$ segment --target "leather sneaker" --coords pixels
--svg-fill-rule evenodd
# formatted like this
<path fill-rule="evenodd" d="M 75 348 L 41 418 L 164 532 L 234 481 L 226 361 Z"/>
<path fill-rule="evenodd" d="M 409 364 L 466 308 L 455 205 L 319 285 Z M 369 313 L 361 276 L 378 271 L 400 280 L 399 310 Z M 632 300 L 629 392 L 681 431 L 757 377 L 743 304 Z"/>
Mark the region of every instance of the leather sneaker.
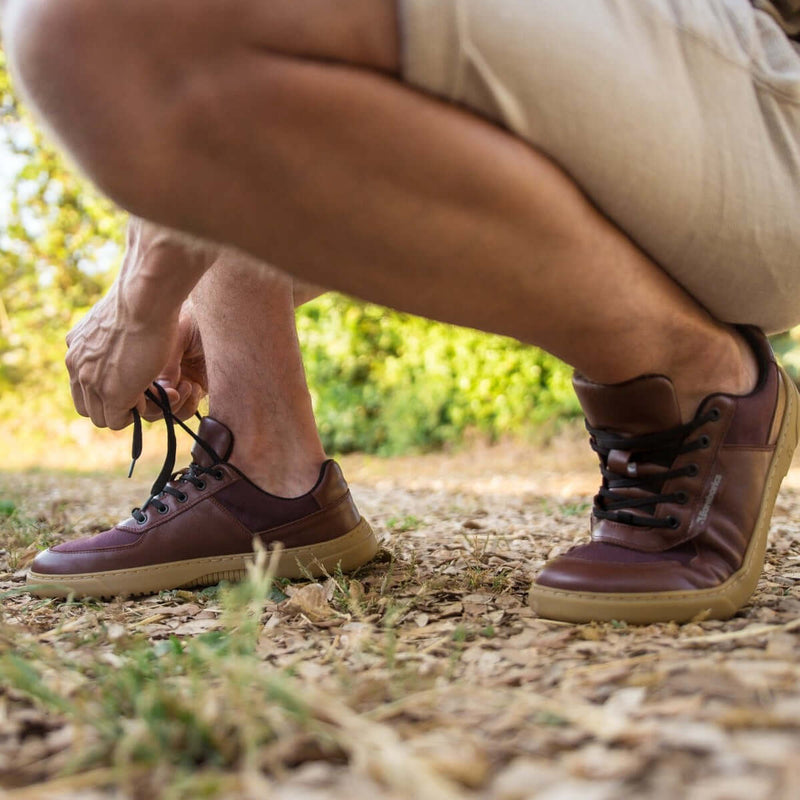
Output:
<path fill-rule="evenodd" d="M 620 620 L 636 623 L 730 617 L 750 599 L 762 570 L 770 519 L 778 490 L 798 441 L 798 393 L 792 381 L 776 363 L 766 339 L 757 329 L 742 328 L 759 361 L 760 377 L 755 391 L 743 396 L 720 393 L 706 397 L 692 420 L 683 425 L 672 381 L 663 376 L 649 375 L 616 385 L 600 385 L 576 375 L 573 383 L 586 416 L 592 447 L 600 457 L 603 482 L 593 506 L 591 542 L 578 546 L 547 564 L 531 588 L 530 603 L 542 617 L 577 622 Z"/>
<path fill-rule="evenodd" d="M 88 596 L 101 598 L 142 595 L 180 587 L 195 587 L 242 579 L 254 557 L 253 540 L 259 540 L 267 550 L 282 543 L 276 576 L 291 578 L 352 570 L 372 559 L 378 549 L 375 535 L 355 506 L 339 466 L 330 459 L 323 464 L 317 483 L 307 494 L 294 498 L 281 498 L 262 491 L 229 461 L 234 446 L 232 431 L 211 417 L 204 417 L 200 425 L 192 453 L 193 463 L 158 486 L 143 508 L 134 509 L 130 518 L 106 532 L 46 549 L 35 558 L 27 579 L 31 591 L 40 596 Z"/>

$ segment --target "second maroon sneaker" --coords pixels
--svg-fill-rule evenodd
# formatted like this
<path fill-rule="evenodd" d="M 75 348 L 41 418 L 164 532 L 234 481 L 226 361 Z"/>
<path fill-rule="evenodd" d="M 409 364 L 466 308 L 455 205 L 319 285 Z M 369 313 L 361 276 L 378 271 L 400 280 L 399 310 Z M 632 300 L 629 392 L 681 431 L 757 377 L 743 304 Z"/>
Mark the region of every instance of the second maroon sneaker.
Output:
<path fill-rule="evenodd" d="M 574 622 L 621 620 L 630 622 L 687 621 L 697 617 L 728 618 L 746 603 L 753 592 L 763 567 L 769 524 L 779 486 L 788 469 L 799 437 L 798 393 L 792 381 L 776 363 L 766 338 L 756 329 L 742 328 L 758 359 L 760 375 L 757 387 L 748 395 L 713 394 L 703 400 L 693 420 L 683 425 L 673 384 L 664 376 L 644 376 L 618 385 L 600 385 L 576 375 L 573 383 L 586 415 L 592 446 L 600 457 L 603 482 L 593 507 L 591 540 L 548 563 L 531 587 L 530 605 L 543 617 Z"/>
<path fill-rule="evenodd" d="M 307 494 L 294 498 L 277 497 L 261 490 L 229 461 L 235 444 L 230 429 L 208 416 L 200 424 L 192 456 L 194 462 L 157 489 L 141 509 L 134 509 L 131 517 L 106 532 L 46 549 L 36 557 L 27 578 L 30 591 L 40 596 L 114 597 L 143 595 L 169 589 L 210 585 L 223 580 L 242 580 L 254 558 L 254 541 L 259 541 L 268 551 L 281 542 L 276 572 L 277 577 L 296 578 L 352 570 L 373 559 L 378 545 L 371 527 L 359 514 L 338 464 L 330 460 L 323 463 L 317 483 Z"/>

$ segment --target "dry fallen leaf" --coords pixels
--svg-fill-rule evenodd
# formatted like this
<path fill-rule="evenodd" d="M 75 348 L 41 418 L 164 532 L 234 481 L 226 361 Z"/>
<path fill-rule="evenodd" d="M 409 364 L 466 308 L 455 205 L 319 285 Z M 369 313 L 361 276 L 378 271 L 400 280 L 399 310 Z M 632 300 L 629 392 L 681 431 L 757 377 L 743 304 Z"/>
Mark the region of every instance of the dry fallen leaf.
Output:
<path fill-rule="evenodd" d="M 297 588 L 288 599 L 280 607 L 282 612 L 288 614 L 302 614 L 313 622 L 324 621 L 336 615 L 329 604 L 325 587 L 320 584 L 309 584 Z"/>

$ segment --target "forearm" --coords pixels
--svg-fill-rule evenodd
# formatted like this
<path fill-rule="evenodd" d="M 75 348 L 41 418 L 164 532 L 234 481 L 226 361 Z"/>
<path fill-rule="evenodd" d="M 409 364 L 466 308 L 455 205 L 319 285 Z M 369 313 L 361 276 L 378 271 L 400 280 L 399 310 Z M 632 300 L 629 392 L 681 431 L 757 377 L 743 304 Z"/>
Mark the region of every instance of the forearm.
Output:
<path fill-rule="evenodd" d="M 132 219 L 128 228 L 127 248 L 120 273 L 110 291 L 67 336 L 68 353 L 66 359 L 74 402 L 79 413 L 91 417 L 95 425 L 122 428 L 130 422 L 133 407 L 143 414 L 148 410 L 144 390 L 170 366 L 181 360 L 181 307 L 198 281 L 215 260 L 216 246 L 196 242 L 181 235 L 138 219 Z M 170 401 L 178 406 L 187 398 L 180 396 L 180 380 Z"/>
<path fill-rule="evenodd" d="M 129 227 L 127 252 L 117 280 L 116 302 L 118 319 L 125 320 L 127 324 L 148 326 L 178 316 L 182 305 L 200 279 L 216 260 L 219 249 L 215 246 L 138 219 L 132 219 Z"/>

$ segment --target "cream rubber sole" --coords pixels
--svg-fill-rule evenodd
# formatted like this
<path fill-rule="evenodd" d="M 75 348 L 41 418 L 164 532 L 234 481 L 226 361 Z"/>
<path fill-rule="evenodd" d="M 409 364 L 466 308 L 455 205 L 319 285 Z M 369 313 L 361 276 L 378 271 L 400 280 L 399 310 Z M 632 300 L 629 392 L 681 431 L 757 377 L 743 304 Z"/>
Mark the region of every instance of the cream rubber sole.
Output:
<path fill-rule="evenodd" d="M 571 622 L 609 621 L 616 620 L 639 624 L 670 621 L 685 622 L 698 618 L 727 619 L 742 607 L 754 592 L 763 568 L 770 521 L 780 485 L 788 470 L 800 437 L 799 395 L 794 383 L 781 368 L 782 385 L 785 391 L 786 407 L 775 450 L 768 472 L 758 519 L 741 567 L 723 583 L 710 589 L 680 592 L 624 593 L 617 594 L 560 590 L 533 584 L 529 594 L 529 604 L 539 616 L 550 619 Z"/>
<path fill-rule="evenodd" d="M 169 589 L 198 587 L 212 585 L 224 580 L 235 582 L 245 578 L 250 564 L 254 563 L 255 553 L 250 553 L 191 559 L 141 567 L 93 573 L 56 575 L 29 573 L 26 581 L 31 592 L 40 597 L 91 597 L 103 599 L 119 596 L 127 597 L 150 594 Z M 308 546 L 283 549 L 277 557 L 277 565 L 271 565 L 276 577 L 299 578 L 329 574 L 338 569 L 345 572 L 353 570 L 371 560 L 377 552 L 378 546 L 377 540 L 368 522 L 362 518 L 355 528 L 338 538 Z"/>

